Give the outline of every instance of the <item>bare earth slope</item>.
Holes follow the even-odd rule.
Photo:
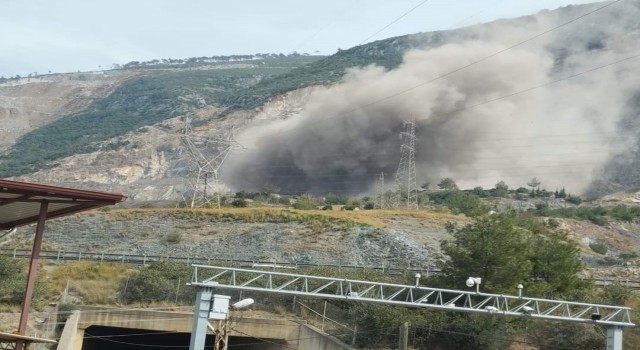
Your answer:
[[[0,85],[0,152],[7,149],[19,137],[30,131],[55,120],[64,115],[82,110],[95,100],[106,96],[123,81],[136,74],[132,71],[111,71],[107,72],[93,72],[45,75],[34,78],[23,78],[19,80],[10,80]]]

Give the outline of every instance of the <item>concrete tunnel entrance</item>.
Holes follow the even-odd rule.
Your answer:
[[[85,330],[83,340],[82,350],[110,350],[114,349],[127,350],[148,350],[151,348],[174,350],[189,350],[190,333],[176,332],[157,331],[142,329],[123,328],[103,326],[90,326]],[[265,350],[288,349],[290,348],[284,340],[280,339],[261,339],[250,337],[229,336],[229,347],[235,350]],[[207,334],[205,349],[209,349],[213,347],[213,336]]]

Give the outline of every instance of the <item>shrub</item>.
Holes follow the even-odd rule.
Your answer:
[[[238,208],[242,208],[247,207],[247,203],[245,199],[243,198],[235,198],[231,203],[232,206]]]
[[[573,196],[569,195],[565,200],[570,203],[577,205],[581,204],[582,202],[582,201],[581,197],[577,196]]]
[[[302,210],[312,210],[317,209],[317,207],[312,198],[310,195],[301,195],[293,206],[295,209]]]
[[[594,251],[594,252],[602,255],[606,255],[608,251],[608,247],[604,244],[600,242],[591,242],[589,245],[590,249]]]
[[[119,293],[123,302],[128,303],[136,302],[147,303],[158,301],[185,303],[191,304],[193,296],[193,291],[191,287],[185,285],[186,282],[190,280],[191,272],[191,268],[187,265],[183,263],[168,261],[159,261],[151,264],[146,267],[141,267],[128,278],[123,280],[120,284],[119,289]]]
[[[373,202],[368,202],[364,205],[363,209],[367,210],[371,210],[375,208],[375,206]]]
[[[179,243],[182,239],[182,234],[178,232],[174,232],[167,234],[165,237],[165,241],[168,243],[174,244]]]

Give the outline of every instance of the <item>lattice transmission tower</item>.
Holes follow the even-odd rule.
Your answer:
[[[185,197],[185,203],[187,207],[192,208],[212,205],[211,194],[211,188],[213,191],[213,197],[216,201],[215,205],[220,209],[220,197],[221,185],[219,181],[219,172],[220,168],[229,155],[230,151],[234,149],[243,148],[234,138],[234,129],[232,128],[228,136],[221,138],[194,134],[188,117],[185,117],[185,124],[184,133],[182,136],[182,142],[186,149],[190,157],[190,161],[194,166],[188,179],[191,190],[189,197]],[[214,184],[210,183],[212,179]]]
[[[415,120],[404,121],[404,131],[401,132],[401,137],[403,141],[401,148],[401,156],[397,172],[395,178],[395,184],[396,192],[394,200],[394,207],[398,208],[405,207],[409,209],[418,209],[417,194],[418,192],[416,174],[415,153],[415,143],[416,139],[415,130]]]

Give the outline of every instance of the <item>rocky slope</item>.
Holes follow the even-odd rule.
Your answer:
[[[423,211],[418,212],[376,211],[346,212],[299,212],[273,208],[248,208],[244,209],[202,210],[192,211],[177,209],[139,209],[96,211],[50,221],[47,225],[44,243],[46,249],[100,253],[123,253],[128,254],[301,263],[407,267],[433,266],[440,257],[440,242],[451,237],[444,226],[450,222],[460,225],[470,221],[466,217]],[[640,279],[639,260],[633,255],[640,250],[640,221],[623,222],[612,220],[600,225],[585,221],[570,219],[556,219],[561,227],[579,244],[584,260],[590,268],[588,276]],[[21,227],[16,233],[0,242],[1,247],[30,247],[34,227]],[[605,255],[596,253],[589,247],[594,242],[608,247]],[[314,218],[336,219],[320,225]],[[339,224],[346,218],[352,225]]]
[[[26,133],[65,115],[79,111],[85,108],[92,102],[106,96],[116,87],[127,79],[138,74],[132,71],[94,72],[44,75],[32,78],[13,79],[0,84],[0,153],[10,147],[16,139]]]

